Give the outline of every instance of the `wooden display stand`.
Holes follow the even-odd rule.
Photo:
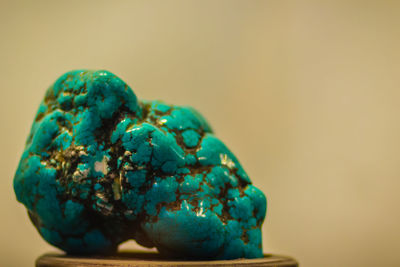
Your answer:
[[[293,259],[289,257],[268,254],[264,255],[264,258],[254,259],[219,260],[217,261],[196,261],[174,260],[162,258],[158,253],[152,252],[144,252],[135,251],[131,252],[120,252],[114,256],[88,257],[69,256],[69,255],[53,253],[45,254],[40,257],[36,260],[36,267],[108,267],[128,267],[141,266],[156,267],[169,266],[180,267],[187,266],[191,267],[196,266],[213,267],[211,266],[226,267],[251,267],[259,266],[268,267],[297,267],[298,263]]]

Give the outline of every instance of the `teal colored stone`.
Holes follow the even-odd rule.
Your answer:
[[[261,228],[266,212],[266,199],[263,193],[253,185],[235,155],[213,133],[211,128],[202,115],[192,108],[171,105],[158,101],[138,101],[131,88],[115,75],[107,71],[76,70],[64,74],[48,89],[36,115],[14,178],[14,189],[18,200],[26,206],[29,216],[43,238],[51,244],[71,254],[106,254],[115,252],[121,242],[132,239],[147,247],[156,247],[165,256],[193,259],[226,259],[263,257]]]
[[[200,134],[193,130],[186,130],[182,132],[183,141],[184,141],[186,147],[191,148],[196,147],[201,137]]]

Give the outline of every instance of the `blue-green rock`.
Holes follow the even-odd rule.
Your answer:
[[[45,240],[68,253],[80,254],[101,253],[114,253],[121,242],[132,239],[147,247],[155,247],[166,256],[196,259],[225,259],[262,257],[261,227],[266,213],[266,200],[264,194],[253,185],[235,156],[214,134],[205,119],[196,111],[189,107],[169,105],[159,101],[138,101],[130,87],[112,73],[105,71],[76,70],[64,74],[48,89],[35,118],[14,179],[14,187],[17,199],[25,205],[32,221]]]

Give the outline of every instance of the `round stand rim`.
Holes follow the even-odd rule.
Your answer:
[[[85,267],[112,267],[155,266],[171,266],[180,267],[201,266],[208,267],[212,266],[225,267],[231,266],[240,267],[253,267],[258,266],[273,267],[297,267],[298,265],[297,261],[290,257],[270,254],[265,254],[264,258],[250,259],[221,260],[201,261],[196,261],[169,259],[163,258],[156,252],[128,251],[120,251],[116,255],[108,256],[96,256],[92,257],[72,256],[60,253],[47,253],[39,257],[36,261],[36,267],[70,267],[74,266]]]

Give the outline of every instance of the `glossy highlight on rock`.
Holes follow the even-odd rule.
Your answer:
[[[160,101],[138,101],[131,88],[115,75],[107,71],[75,70],[62,75],[47,91],[35,118],[14,179],[14,189],[18,200],[25,205],[32,221],[44,239],[53,245],[71,254],[106,254],[115,252],[120,243],[132,238],[145,247],[156,247],[161,253],[171,257],[194,259],[215,259],[254,258],[263,256],[261,228],[266,212],[266,199],[263,193],[253,185],[235,156],[213,133],[205,119],[193,108],[166,104]]]

